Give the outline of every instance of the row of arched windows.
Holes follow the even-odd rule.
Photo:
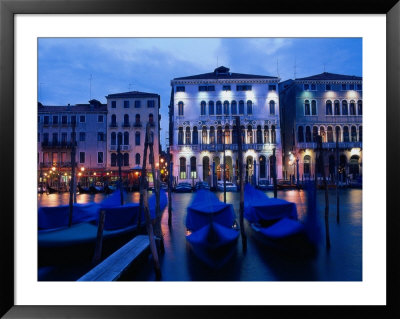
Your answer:
[[[222,104],[221,100],[214,103],[214,101],[208,101],[208,115],[245,115],[245,103],[242,99],[238,103],[235,101],[230,102],[226,100]],[[249,99],[246,104],[246,115],[253,115],[253,102]],[[200,115],[207,115],[207,101],[201,101],[200,106]],[[184,113],[184,104],[181,100],[178,104],[178,115],[183,117]],[[269,103],[269,109],[270,115],[275,115],[275,101],[271,100]]]
[[[121,132],[117,133],[116,132],[112,132],[111,135],[111,145],[129,145],[129,132],[125,132],[122,134]],[[137,131],[136,133],[135,131],[135,145],[140,145],[141,133]]]
[[[362,115],[362,100],[358,100],[357,103],[352,99],[349,104],[345,99],[340,104],[340,100],[334,100],[333,105],[331,100],[326,100],[326,115],[341,115],[346,116],[350,115],[351,116]],[[304,115],[307,116],[313,115],[317,115],[317,109],[316,100],[304,100]]]
[[[236,125],[231,128],[227,125],[223,130],[222,126],[215,127],[213,126],[208,127],[204,125],[201,129],[201,144],[237,144],[237,134]],[[260,144],[276,144],[276,128],[273,124],[270,129],[267,125],[262,128],[259,124],[255,130],[250,124],[247,129],[243,126],[241,126],[242,138],[242,143],[253,144],[253,143]],[[192,130],[188,127],[184,130],[183,126],[178,128],[178,145],[199,145],[199,134],[197,126],[194,126]]]
[[[362,126],[357,127],[353,125],[349,129],[349,126],[343,126],[343,129],[339,126],[334,127],[332,126],[327,126],[325,133],[325,127],[321,126],[322,127],[314,126],[312,128],[309,126],[304,127],[300,125],[297,130],[297,140],[299,143],[306,142],[306,143],[313,142],[317,142],[317,136],[320,135],[322,136],[322,142],[336,142],[336,136],[338,136],[338,142],[362,142]]]
[[[123,153],[125,154],[121,154],[121,166],[129,166],[129,153]],[[111,166],[118,166],[118,154],[116,153],[111,153]],[[136,153],[135,156],[135,163],[136,165],[140,165],[140,161],[141,157],[139,153]]]
[[[129,114],[124,114],[123,119],[123,126],[128,126],[130,125],[129,120]],[[116,116],[117,115],[113,114],[111,116],[111,124],[112,126],[116,126],[117,124],[116,120]],[[140,124],[140,114],[136,114],[135,117],[135,124]],[[154,119],[154,117],[152,113],[150,113],[149,116],[149,122],[152,123],[153,123]]]

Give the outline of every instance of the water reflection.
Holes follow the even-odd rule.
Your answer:
[[[172,226],[168,227],[168,212],[166,207],[162,220],[162,231],[164,236],[165,254],[159,257],[162,269],[162,279],[168,281],[277,281],[362,281],[362,190],[354,189],[340,190],[340,225],[336,221],[336,193],[333,189],[329,195],[329,224],[331,240],[331,250],[326,252],[324,238],[321,242],[317,256],[310,258],[300,259],[278,254],[255,241],[252,237],[248,237],[248,244],[247,253],[243,253],[241,239],[239,238],[235,255],[225,266],[217,270],[211,269],[200,261],[193,255],[186,242],[184,221],[186,216],[186,209],[195,194],[187,193],[172,193]],[[278,191],[278,197],[296,203],[299,219],[304,221],[307,215],[307,192],[294,190]],[[146,281],[155,279],[152,260],[148,259],[130,273],[126,280],[133,280]],[[69,203],[69,194],[43,194],[38,196],[38,206],[53,206]],[[325,200],[323,191],[317,191],[317,214],[322,236],[325,237],[324,218]],[[77,195],[77,203],[98,202],[104,199],[106,195],[102,194],[91,195],[87,194]],[[233,204],[237,220],[239,219],[239,193],[232,193],[228,192],[226,196],[227,202]],[[125,202],[139,202],[139,192],[127,194]],[[223,192],[215,193],[223,202]],[[273,197],[273,191],[266,191],[267,196]],[[246,234],[250,233],[247,224],[245,228]]]

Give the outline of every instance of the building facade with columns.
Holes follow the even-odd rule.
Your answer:
[[[146,129],[147,122],[150,124],[150,133],[153,141],[153,145],[155,164],[157,170],[160,150],[159,137],[160,139],[160,116],[159,112],[160,104],[160,98],[159,94],[134,91],[106,95],[108,112],[107,123],[107,168],[112,176],[118,176],[118,144],[122,155],[122,177],[127,184],[131,184],[138,180],[138,176],[143,163],[144,146]],[[152,182],[150,160],[148,150],[147,157],[147,171],[150,178],[150,182]]]
[[[96,182],[105,173],[106,163],[106,158],[107,106],[96,100],[92,100],[87,104],[82,104],[63,106],[49,106],[38,103],[38,178],[39,182],[43,182],[58,189],[66,189],[71,175],[71,152],[73,144],[74,134],[76,143],[76,156],[75,160],[77,171],[82,182],[84,178],[86,183]],[[75,134],[73,127],[75,125]]]
[[[243,152],[243,162],[245,166],[245,176],[248,181],[257,181],[271,178],[270,159],[274,148],[276,152],[276,170],[278,179],[282,177],[280,118],[278,77],[235,73],[231,73],[229,69],[222,66],[209,73],[176,78],[171,81],[171,98],[169,114],[170,126],[169,142],[173,161],[173,174],[177,182],[188,182],[205,181],[214,184],[213,172],[217,180],[223,180],[223,163],[227,180],[237,183],[238,177],[238,139],[235,118],[239,116],[242,130]],[[226,163],[224,163],[224,146]]]
[[[283,149],[283,168],[285,176],[296,175],[298,170],[300,179],[315,176],[315,170],[317,139],[318,135],[322,136],[325,172],[328,177],[335,179],[336,141],[338,135],[339,159],[339,171],[341,178],[356,178],[362,175],[362,77],[323,72],[324,73],[280,83],[280,98],[282,109]]]

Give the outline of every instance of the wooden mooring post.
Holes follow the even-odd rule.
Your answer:
[[[276,169],[276,156],[275,154],[276,150],[277,149],[273,148],[272,163],[272,170],[271,174],[273,179],[274,197],[275,198],[277,198],[277,186]]]
[[[167,157],[168,163],[168,185],[167,183],[168,189],[168,224],[170,228],[172,224],[172,193],[171,195],[172,189],[172,177],[173,179],[172,172],[173,171],[172,168],[173,168],[171,158],[170,149],[168,146],[168,153]]]
[[[119,183],[120,197],[120,201],[121,207],[123,204],[123,192],[122,175],[122,154],[120,150],[120,142],[118,141],[117,153],[118,165]]]
[[[102,254],[102,249],[103,235],[105,219],[105,210],[101,209],[103,210],[100,210],[100,214],[98,227],[96,240],[95,251],[94,256],[92,262],[93,266],[95,266],[100,262]]]
[[[223,163],[224,161],[223,168],[223,175],[224,193],[224,203],[226,203],[226,162],[225,145],[225,130],[224,128],[223,143]]]
[[[71,179],[70,184],[69,205],[69,219],[68,226],[70,227],[72,226],[73,214],[73,207],[75,188],[75,159],[76,149],[75,145],[76,141],[75,130],[75,123],[72,123],[72,138],[71,159]],[[76,193],[75,195],[75,203],[76,201]]]
[[[329,251],[330,248],[330,243],[329,222],[329,197],[328,188],[325,171],[323,151],[322,144],[322,136],[318,136],[319,161],[319,165],[321,173],[322,173],[324,190],[325,190],[325,220],[326,242],[326,246]]]
[[[159,280],[161,279],[161,271],[159,262],[157,249],[156,247],[153,228],[149,209],[148,204],[148,195],[147,191],[148,187],[147,183],[146,174],[147,151],[149,146],[150,128],[149,122],[148,124],[147,122],[146,129],[144,148],[143,164],[142,169],[140,181],[140,204],[138,220],[138,231],[141,227],[141,216],[143,212],[146,223],[146,228],[148,236],[149,236],[150,248],[153,258],[154,265],[156,274],[156,279]]]
[[[244,224],[244,188],[243,169],[243,165],[242,142],[242,138],[240,122],[240,118],[238,115],[236,118],[236,124],[238,148],[239,170],[240,195],[240,206],[239,213],[240,223],[240,227],[242,242],[243,251],[246,252],[247,250],[247,238],[245,233]]]
[[[336,218],[338,224],[340,221],[340,216],[339,212],[340,208],[339,203],[339,130],[336,130],[336,172],[335,176],[336,182],[336,200],[337,214]]]
[[[155,227],[154,231],[157,238],[160,242],[160,248],[161,252],[164,252],[163,233],[162,235],[161,224],[160,199],[159,182],[158,177],[159,179],[159,176],[156,171],[155,166],[154,152],[153,145],[154,145],[152,136],[150,136],[148,143],[150,151],[150,160],[152,172],[153,180],[153,186],[156,198],[155,216]]]

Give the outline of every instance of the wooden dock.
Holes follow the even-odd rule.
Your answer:
[[[95,267],[76,281],[114,281],[118,280],[121,276],[140,255],[149,248],[149,240],[148,236],[144,235],[138,235]]]

